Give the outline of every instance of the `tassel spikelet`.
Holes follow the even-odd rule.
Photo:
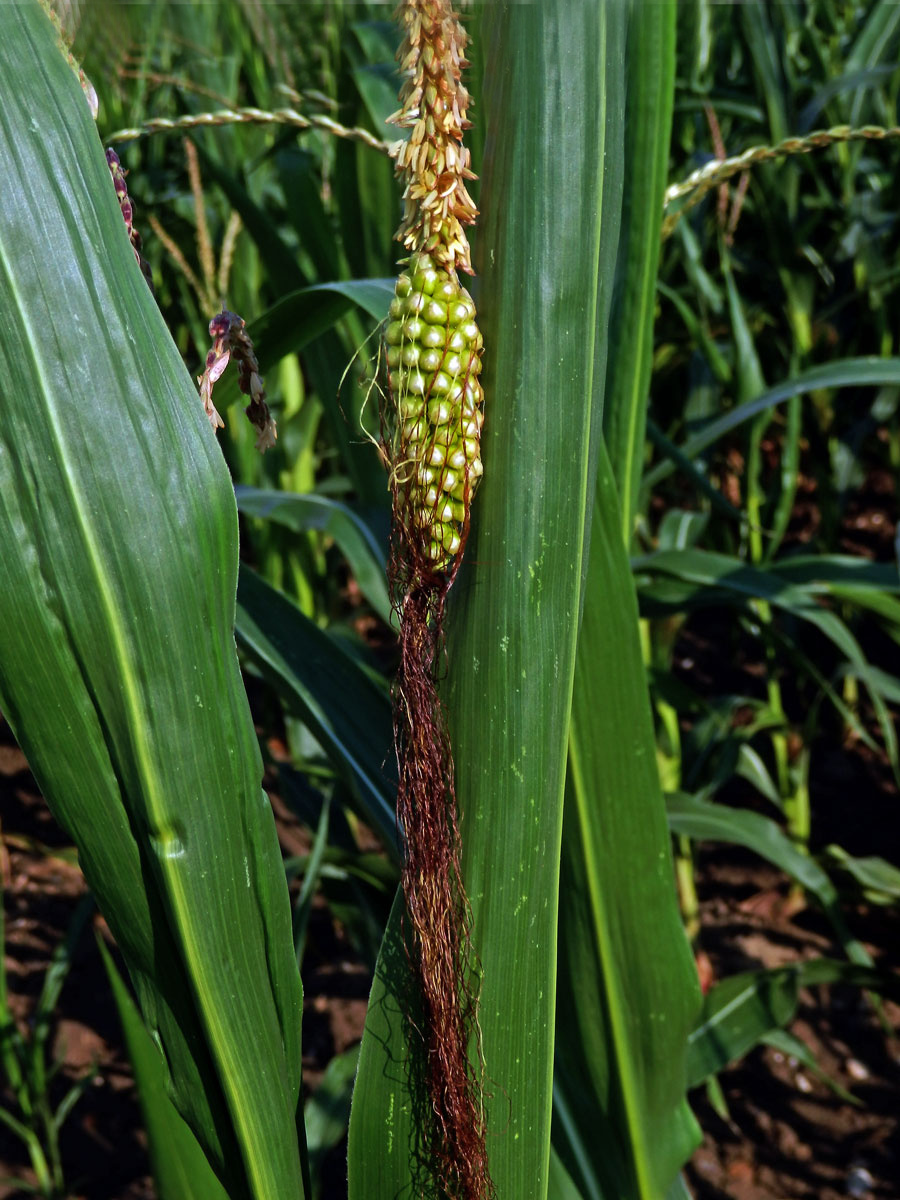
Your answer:
[[[277,434],[276,425],[266,404],[264,388],[252,341],[240,316],[227,310],[223,310],[210,320],[209,332],[214,344],[207,355],[204,372],[198,379],[203,407],[214,431],[224,427],[224,422],[213,404],[211,391],[231,360],[239,370],[239,388],[251,401],[244,411],[258,434],[255,446],[261,453],[275,446]]]
[[[467,37],[448,0],[403,0],[396,15],[405,34],[399,57],[404,78],[395,124],[410,130],[409,139],[390,148],[404,186],[402,222],[396,238],[410,251],[397,282],[384,337],[387,373],[383,436],[393,502],[389,578],[399,626],[400,664],[393,690],[394,733],[399,775],[397,810],[404,852],[405,939],[417,995],[408,1016],[410,1088],[429,1181],[416,1181],[415,1193],[467,1200],[487,1200],[495,1194],[488,1166],[477,1004],[479,968],[470,942],[471,916],[462,878],[452,749],[436,682],[444,656],[443,625],[445,602],[458,570],[468,534],[471,499],[483,471],[480,453],[483,395],[480,379],[483,345],[471,296],[460,284],[457,271],[473,272],[465,229],[478,215],[465,183],[474,178],[462,140],[470,97],[461,82]]]

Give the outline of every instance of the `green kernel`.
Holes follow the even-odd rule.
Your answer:
[[[438,272],[432,268],[417,271],[413,278],[412,284],[415,289],[429,295],[433,293],[439,284]]]
[[[445,426],[450,422],[453,410],[448,402],[441,400],[430,401],[427,410],[428,419],[434,426]]]
[[[450,391],[453,382],[450,376],[443,371],[438,371],[434,376],[431,382],[430,391],[439,395],[445,395]]]
[[[398,403],[398,408],[401,418],[405,421],[409,421],[412,419],[421,418],[423,410],[423,401],[410,393],[401,397]]]
[[[421,340],[424,346],[428,348],[438,348],[443,349],[446,338],[446,334],[444,330],[436,326],[424,326],[424,331],[421,335]]]
[[[458,533],[449,523],[439,522],[433,527],[432,534],[432,542],[442,546],[445,551],[451,554],[455,553],[458,549],[460,544],[460,539]]]
[[[424,318],[429,324],[436,325],[446,325],[448,317],[448,306],[439,300],[431,299],[423,305],[422,314]]]
[[[447,318],[451,325],[457,326],[465,322],[471,321],[474,316],[474,307],[470,301],[461,300],[453,302],[447,306]]]

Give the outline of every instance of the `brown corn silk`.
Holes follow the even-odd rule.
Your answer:
[[[406,943],[419,993],[416,1018],[410,1015],[412,1075],[424,1084],[420,1120],[428,1168],[441,1195],[470,1200],[493,1196],[485,1143],[482,1078],[477,1023],[477,969],[470,943],[470,913],[461,875],[453,758],[436,680],[443,657],[443,617],[446,598],[459,567],[469,528],[470,500],[482,472],[479,448],[483,397],[480,382],[482,342],[471,298],[459,282],[457,270],[473,273],[464,226],[473,222],[477,212],[465,186],[471,175],[468,150],[462,145],[469,96],[461,81],[467,37],[448,0],[403,0],[396,14],[405,34],[398,56],[404,80],[394,123],[410,130],[409,139],[391,147],[404,186],[404,214],[397,237],[411,253],[397,283],[385,336],[388,373],[385,439],[393,501],[390,571],[393,600],[399,621],[400,665],[393,691],[394,727],[399,774],[398,819],[406,842],[402,882],[407,912]]]

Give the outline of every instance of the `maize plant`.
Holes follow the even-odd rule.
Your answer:
[[[483,469],[479,453],[483,395],[480,383],[482,342],[471,298],[459,283],[457,269],[471,272],[469,243],[464,229],[477,215],[465,184],[473,177],[463,140],[469,96],[462,82],[467,36],[448,0],[406,0],[397,11],[406,33],[398,55],[404,77],[400,111],[391,119],[409,130],[409,138],[394,149],[397,170],[404,182],[404,217],[397,236],[413,253],[397,282],[386,329],[388,456],[393,509],[390,574],[399,626],[400,668],[394,686],[394,725],[399,771],[397,814],[403,837],[403,890],[410,929],[408,942],[420,1000],[410,1018],[412,1076],[424,1062],[419,1115],[425,1148],[443,1192],[475,1200],[491,1194],[479,1073],[469,1062],[470,1047],[477,1044],[477,983],[471,959],[469,906],[459,868],[459,839],[452,750],[437,689],[446,597],[460,565],[469,528],[472,496]]]
[[[423,68],[421,104],[407,95],[411,137],[394,159],[407,174],[402,240],[409,252],[384,329],[388,367],[385,437],[394,499],[393,592],[408,653],[396,689],[403,847],[415,867],[392,911],[376,969],[354,1091],[348,1150],[349,1195],[370,1200],[414,1194],[530,1198],[613,1195],[643,1200],[680,1195],[679,1169],[698,1137],[685,1100],[685,1045],[700,999],[676,904],[626,542],[643,408],[674,73],[674,2],[652,8],[596,0],[498,1],[471,11],[459,33],[446,3],[404,2],[403,70]],[[172,1137],[157,1140],[183,1195],[260,1200],[312,1197],[301,1098],[301,999],[285,880],[234,644],[238,520],[229,475],[200,400],[142,275],[88,103],[37,0],[0,6],[0,169],[4,183],[0,230],[0,560],[0,702],[56,815],[78,847],[82,868],[119,944],[150,1041],[142,1052],[165,1085]],[[478,240],[471,263],[461,228],[472,215],[460,74],[469,35],[483,155]],[[474,267],[479,318],[456,274]],[[444,140],[427,126],[450,96]],[[310,685],[316,700],[329,688],[329,669]],[[342,696],[345,709],[363,701],[363,686]]]

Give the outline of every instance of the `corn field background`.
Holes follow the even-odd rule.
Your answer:
[[[449,597],[441,688],[455,754],[465,878],[479,967],[487,1152],[499,1200],[882,1199],[897,1196],[900,604],[897,474],[900,467],[900,6],[889,2],[498,3],[461,5],[471,44],[475,298],[485,339],[484,469],[466,559]],[[414,1074],[416,1006],[406,976],[389,694],[398,654],[388,579],[390,494],[378,442],[381,335],[397,272],[400,195],[389,156],[399,37],[388,4],[59,0],[57,9],[100,107],[96,127],[36,0],[0,6],[0,711],[0,816],[4,959],[0,980],[0,1195],[102,1200],[433,1195]],[[209,321],[224,307],[247,320],[279,436],[261,456],[234,371],[212,393],[225,425],[213,441],[192,390],[210,348]],[[102,155],[111,145],[121,160],[150,289],[137,265]],[[183,870],[184,847],[202,844],[203,869]]]

